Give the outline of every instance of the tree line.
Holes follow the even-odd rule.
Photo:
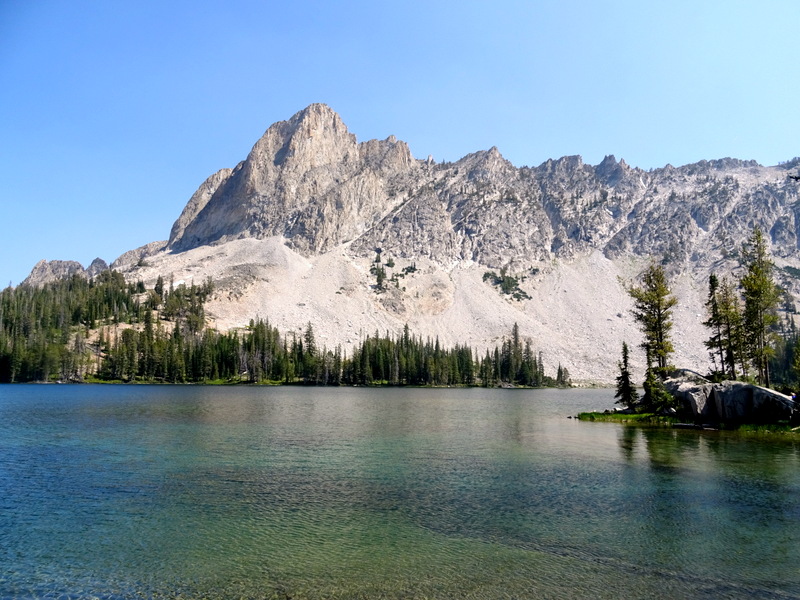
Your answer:
[[[77,275],[39,287],[21,286],[0,291],[0,382],[52,381],[195,382],[301,383],[318,385],[549,386],[570,384],[568,369],[559,365],[556,377],[546,376],[541,352],[534,351],[530,340],[523,340],[517,323],[502,344],[481,357],[465,343],[448,348],[435,339],[416,337],[406,326],[400,334],[368,334],[348,354],[340,345],[330,349],[318,344],[312,323],[283,336],[268,320],[252,320],[245,329],[220,332],[205,326],[204,302],[213,289],[213,283],[168,285],[159,277],[153,289],[146,289],[141,281],[129,285],[120,273],[107,271],[90,280]]]

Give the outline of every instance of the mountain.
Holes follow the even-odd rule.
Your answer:
[[[34,266],[30,274],[22,283],[22,285],[39,286],[50,281],[66,278],[76,274],[88,279],[109,268],[106,262],[100,258],[95,258],[89,267],[85,269],[78,261],[71,261],[55,260],[51,261],[41,260]]]
[[[319,254],[358,237],[384,217],[388,208],[402,200],[393,193],[396,188],[413,189],[418,168],[406,144],[390,138],[382,142],[374,141],[358,144],[354,135],[350,134],[338,115],[325,105],[315,103],[286,121],[274,124],[255,145],[246,159],[232,170],[220,171],[207,180],[192,198],[173,228],[168,245],[169,250],[182,251],[204,245],[248,237],[260,239],[277,235],[284,236],[290,246],[305,254]]]
[[[800,158],[772,168],[730,158],[644,171],[609,156],[596,166],[584,164],[579,155],[550,160],[536,167],[515,167],[495,148],[470,154],[453,164],[414,159],[407,145],[393,137],[359,143],[333,110],[317,103],[268,128],[242,163],[211,175],[190,199],[165,242],[155,242],[123,254],[111,267],[152,285],[159,273],[177,282],[213,278],[217,289],[206,310],[217,328],[242,327],[255,316],[267,317],[283,331],[313,323],[321,344],[347,346],[367,333],[397,331],[407,322],[412,330],[449,344],[466,341],[482,351],[507,335],[515,321],[544,355],[545,363],[553,372],[559,363],[567,367],[575,379],[588,382],[612,381],[623,339],[635,347],[640,339],[622,282],[632,280],[652,259],[665,265],[680,301],[675,313],[676,364],[703,368],[707,362],[702,324],[708,273],[734,273],[740,249],[756,224],[767,232],[784,288],[799,293],[800,254],[798,182],[788,177],[800,164]],[[516,277],[517,295],[503,294],[486,272]],[[385,291],[376,290],[376,259],[390,283]],[[641,368],[643,357],[632,356],[632,362]]]

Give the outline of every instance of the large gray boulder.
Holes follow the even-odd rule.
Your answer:
[[[782,420],[790,420],[797,409],[796,402],[790,397],[766,388],[740,382],[728,381],[713,385],[713,408],[720,421],[743,422],[776,422]]]
[[[738,381],[729,381],[714,383],[698,379],[697,376],[688,377],[682,372],[665,381],[665,386],[691,413],[697,423],[775,423],[781,421],[792,421],[800,416],[800,409],[797,402],[790,397],[770,389]]]

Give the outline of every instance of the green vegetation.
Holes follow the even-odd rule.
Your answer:
[[[628,409],[634,409],[638,403],[639,399],[639,394],[632,380],[629,365],[629,349],[627,343],[623,342],[622,349],[622,359],[618,364],[620,372],[616,379],[616,394],[615,392],[616,403],[622,405]]]
[[[671,341],[672,317],[672,309],[677,302],[677,298],[673,296],[667,284],[665,272],[663,266],[651,264],[643,274],[641,286],[629,285],[626,290],[634,301],[633,315],[640,327],[644,336],[644,340],[641,346],[646,351],[648,368],[655,362],[655,367],[662,373],[667,369],[670,355],[675,351]]]
[[[376,248],[376,256],[370,268],[370,272],[375,278],[375,284],[372,286],[376,294],[384,293],[388,288],[388,283],[393,284],[396,288],[400,289],[400,280],[417,271],[416,264],[412,262],[412,265],[407,266],[398,272],[393,272],[390,276],[386,269],[393,269],[396,265],[395,261],[390,257],[383,263],[382,256],[382,249]]]
[[[140,300],[144,287],[141,283],[127,284],[121,274],[106,270],[91,281],[76,275],[41,288],[23,286],[0,291],[0,381],[25,381],[80,378],[91,369],[89,350],[88,333],[102,323],[122,324],[141,321],[145,312]]]
[[[752,436],[761,436],[800,437],[800,428],[794,427],[787,423],[778,423],[774,424],[739,424],[733,425],[725,424],[721,424],[720,428],[724,430],[733,431]]]
[[[641,399],[639,410],[661,414],[667,413],[679,408],[676,404],[675,398],[667,390],[664,385],[663,378],[663,372],[659,372],[650,364],[648,359],[648,366],[643,387],[644,393]]]
[[[774,355],[774,329],[778,321],[776,312],[781,296],[780,290],[773,280],[773,263],[769,257],[765,239],[760,229],[756,228],[745,247],[743,254],[746,261],[746,272],[740,282],[744,303],[743,319],[747,344],[757,380],[763,385],[770,387],[769,361]]]
[[[499,288],[503,295],[509,295],[515,300],[520,301],[531,298],[526,292],[519,287],[520,278],[511,276],[506,273],[506,269],[502,268],[499,275],[493,271],[488,271],[483,274],[483,282],[489,281],[494,286]]]
[[[529,340],[523,341],[516,323],[509,338],[481,359],[465,344],[445,349],[438,340],[424,339],[412,335],[407,325],[399,336],[370,334],[354,348],[349,358],[341,348],[318,347],[313,324],[308,322],[301,334],[282,335],[268,320],[253,320],[242,330],[224,333],[205,327],[204,303],[214,289],[210,281],[200,285],[166,285],[160,276],[152,290],[146,290],[142,282],[127,284],[121,274],[108,270],[91,281],[77,276],[40,287],[21,286],[0,291],[0,382],[51,381],[95,381],[188,383],[299,383],[321,385],[543,386],[548,385],[569,385],[569,372],[559,364],[556,378],[545,376],[542,355],[534,351]],[[415,265],[403,271],[414,272]]]
[[[714,368],[709,378],[716,381],[741,378],[768,387],[777,383],[785,393],[800,383],[800,337],[791,318],[782,323],[777,312],[784,294],[773,278],[774,265],[768,254],[766,237],[757,226],[741,251],[743,274],[738,280],[738,286],[729,278],[711,274],[706,304],[707,318],[703,323],[710,331],[710,337],[704,341]],[[643,396],[639,400],[633,396],[629,370],[627,344],[623,344],[623,358],[619,365],[616,396],[618,403],[641,412],[668,413],[679,409],[662,383],[669,369],[669,358],[674,350],[671,339],[672,311],[677,302],[669,288],[663,266],[652,263],[642,275],[640,285],[627,284],[626,289],[634,302],[633,315],[642,332],[647,365]]]
[[[352,358],[343,358],[341,381],[327,383],[355,385],[378,385],[487,386],[516,386],[533,387],[570,385],[569,372],[559,364],[556,379],[545,375],[542,354],[535,352],[529,340],[522,341],[517,323],[515,324],[510,337],[492,351],[488,350],[481,360],[468,346],[458,344],[452,348],[443,348],[438,339],[432,340],[412,336],[407,325],[399,336],[381,335],[368,336],[361,344],[354,349]],[[318,384],[326,381],[313,381]]]
[[[712,274],[709,278],[708,298],[706,302],[707,318],[703,323],[712,332],[705,344],[714,367],[709,379],[718,381],[740,377],[767,387],[776,382],[782,383],[784,393],[791,393],[791,389],[800,383],[800,337],[791,318],[782,323],[777,314],[784,293],[773,280],[774,265],[767,252],[767,241],[757,226],[741,251],[743,273],[738,282],[739,294],[730,279]],[[628,346],[623,344],[615,397],[630,413],[639,414],[678,415],[682,409],[663,385],[669,370],[669,358],[674,350],[671,340],[672,310],[678,301],[670,292],[663,266],[652,264],[642,274],[640,285],[627,284],[626,289],[634,302],[633,315],[643,334],[642,346],[646,355],[646,374],[641,399],[631,382]],[[609,420],[628,419],[615,413]]]
[[[800,269],[797,268],[792,266],[785,266],[781,269],[790,276],[795,279],[800,279]]]
[[[668,427],[682,426],[679,417],[649,412],[643,413],[615,412],[607,411],[605,412],[583,412],[578,414],[576,418],[583,421],[598,422],[611,422],[632,425]],[[794,427],[787,423],[765,424],[738,424],[720,423],[712,429],[733,432],[742,435],[758,437],[770,437],[791,438],[800,437],[800,427]]]
[[[585,421],[608,422],[620,422],[632,424],[646,425],[671,426],[679,422],[676,417],[658,414],[650,412],[635,413],[619,412],[582,412],[577,415],[577,419]]]
[[[641,347],[645,350],[647,367],[645,380],[643,384],[644,393],[640,400],[631,385],[628,364],[628,353],[627,344],[623,343],[623,357],[619,365],[620,373],[617,379],[617,398],[629,408],[641,412],[661,414],[675,410],[675,401],[671,394],[664,388],[663,379],[668,371],[669,357],[674,351],[671,340],[672,318],[672,309],[677,302],[677,297],[673,296],[666,280],[666,275],[662,265],[651,264],[642,276],[642,284],[638,286],[631,284],[625,288],[634,301],[633,316],[639,325],[644,337]]]
[[[724,276],[720,282],[715,274],[711,274],[709,278],[709,295],[706,305],[708,313],[708,319],[702,323],[712,331],[711,337],[704,344],[709,351],[714,369],[719,378],[737,379],[737,373],[747,373],[748,366],[743,322],[738,300],[734,286],[728,278]]]
[[[375,276],[375,283],[374,288],[376,293],[380,294],[386,290],[385,283],[387,275],[384,267],[382,263],[381,253],[381,249],[376,249],[376,256],[370,268],[370,273]]]
[[[720,281],[713,273],[709,280],[708,319],[704,323],[712,332],[705,344],[715,368],[714,379],[750,379],[767,387],[777,384],[782,387],[796,386],[800,377],[800,363],[797,350],[800,344],[794,322],[789,316],[784,323],[778,318],[778,311],[783,293],[773,279],[774,265],[768,254],[767,242],[761,230],[756,227],[741,252],[744,272],[737,284],[742,295],[737,295],[734,284],[726,277]]]

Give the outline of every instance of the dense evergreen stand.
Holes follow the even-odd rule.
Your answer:
[[[254,320],[243,330],[224,333],[205,327],[203,304],[213,289],[212,283],[175,287],[159,278],[153,290],[146,290],[142,282],[127,284],[120,273],[107,271],[90,281],[78,275],[39,287],[21,286],[0,291],[0,382],[60,381],[187,382],[264,382],[330,385],[515,385],[532,386],[569,385],[569,372],[559,365],[557,378],[546,377],[541,353],[534,351],[530,341],[523,341],[516,323],[508,339],[481,358],[466,344],[444,349],[438,339],[425,339],[412,335],[407,325],[399,335],[376,332],[362,340],[348,357],[342,348],[320,348],[316,342],[313,324],[308,322],[302,335],[282,336],[269,321]]]

